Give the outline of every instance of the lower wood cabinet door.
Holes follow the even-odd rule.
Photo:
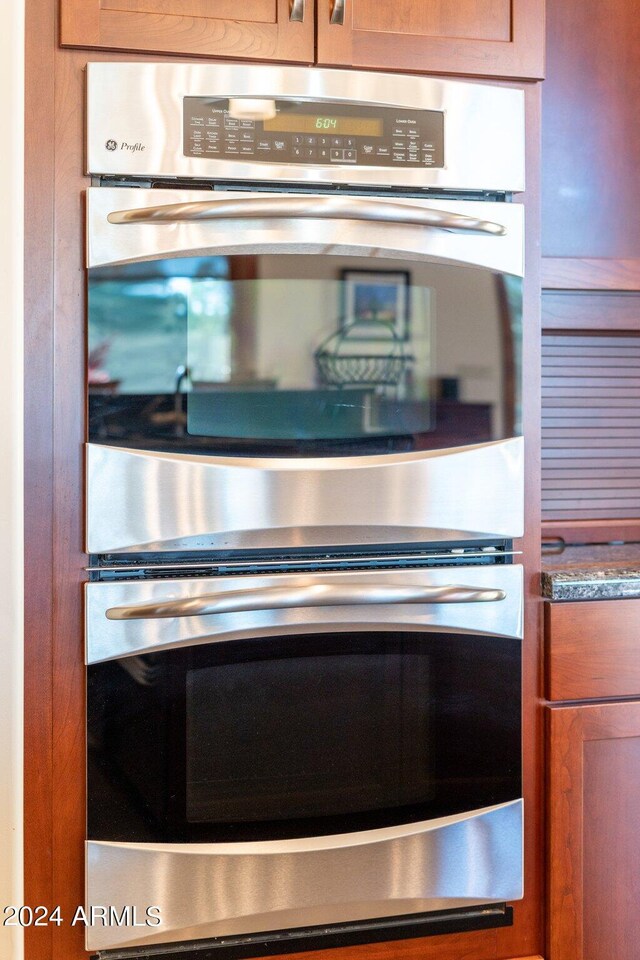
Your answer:
[[[640,956],[640,701],[549,707],[550,763],[548,791],[550,839],[549,860],[550,884],[548,960],[638,960]]]

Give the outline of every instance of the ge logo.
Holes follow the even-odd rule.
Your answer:
[[[111,151],[115,151],[117,148],[117,143],[114,139],[110,139],[108,140],[107,140],[105,145],[107,150]]]

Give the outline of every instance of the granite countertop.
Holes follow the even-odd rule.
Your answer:
[[[640,543],[570,546],[558,552],[544,553],[542,559],[542,596],[552,600],[589,600],[640,597]]]

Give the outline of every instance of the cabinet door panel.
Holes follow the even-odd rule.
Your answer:
[[[638,828],[638,797],[640,793],[640,701],[575,706],[550,709],[550,757],[549,802],[550,848],[549,960],[638,960],[638,904],[640,900],[640,832]]]
[[[397,0],[393,5],[354,2],[353,19],[353,30],[414,35],[420,37],[465,37],[487,40],[510,41],[511,4],[509,0],[442,0],[436,3],[417,3],[413,0]]]
[[[211,5],[207,0],[101,0],[101,9],[105,10],[160,14],[171,16],[185,16],[206,17],[210,15]],[[277,9],[276,0],[246,0],[234,17],[234,0],[217,0],[215,20],[234,20],[242,22],[277,23]]]
[[[214,5],[208,0],[61,0],[61,42],[63,46],[80,46],[264,60],[282,60],[311,63],[314,58],[314,24],[315,0],[301,0],[294,6],[293,0],[244,0],[239,4],[233,0],[218,0]],[[299,16],[301,7],[303,11],[303,20],[290,20],[293,10]]]
[[[487,76],[537,78],[543,76],[544,0],[409,0],[396,0],[392,3],[381,3],[376,0],[318,0],[318,63],[325,64],[442,73],[454,73]]]

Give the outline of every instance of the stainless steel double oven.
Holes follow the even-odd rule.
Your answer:
[[[97,63],[88,66],[88,168],[94,179],[87,196],[88,376],[86,653],[88,677],[87,905],[112,907],[125,921],[92,925],[86,944],[102,956],[239,957],[506,924],[522,891],[521,709],[522,571],[512,542],[523,533],[523,442],[520,428],[523,212],[513,195],[523,191],[523,95],[517,90],[435,79],[246,65]]]

